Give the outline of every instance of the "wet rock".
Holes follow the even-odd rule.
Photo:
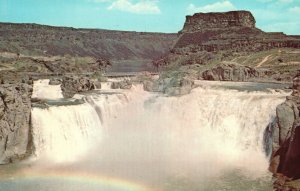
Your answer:
[[[273,152],[271,160],[270,169],[274,174],[278,174],[291,180],[300,179],[300,115],[299,110],[300,106],[299,85],[299,74],[293,79],[293,92],[292,96],[288,96],[286,101],[282,104],[277,107],[276,113],[277,117],[273,129],[274,132],[279,132],[273,134]],[[294,188],[287,186],[284,181],[282,184],[282,179],[278,178],[274,185],[277,191],[286,190],[298,190]]]

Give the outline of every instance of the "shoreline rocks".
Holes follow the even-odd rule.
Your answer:
[[[32,86],[24,83],[18,83],[16,84],[1,84],[0,87],[0,164],[4,164],[19,160],[25,157],[30,152],[30,148],[31,137],[30,126],[31,106],[31,102]]]
[[[276,117],[275,122],[272,128],[273,132],[273,151],[270,166],[270,170],[277,178],[274,185],[277,191],[288,190],[294,190],[294,188],[286,188],[285,184],[291,181],[295,180],[300,179],[300,112],[299,114],[300,106],[300,72],[293,80],[293,91],[292,95],[287,97],[286,101],[277,107],[276,112]],[[296,188],[299,190],[300,188]]]

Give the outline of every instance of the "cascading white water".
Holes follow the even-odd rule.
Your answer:
[[[113,169],[114,176],[137,177],[147,179],[156,179],[149,182],[164,180],[169,176],[196,177],[206,177],[217,176],[228,170],[234,169],[239,170],[248,175],[256,177],[264,176],[267,172],[268,160],[264,151],[264,142],[263,138],[265,129],[275,114],[275,107],[285,100],[286,93],[271,91],[267,92],[259,91],[239,91],[206,85],[194,89],[190,94],[178,97],[170,97],[163,95],[146,92],[139,86],[135,86],[130,90],[113,90],[90,94],[84,97],[85,103],[80,105],[58,106],[51,106],[47,109],[33,108],[32,115],[34,138],[34,143],[38,154],[54,161],[65,162],[72,161],[86,164],[84,166],[93,170],[111,174]]]
[[[32,96],[32,98],[47,99],[59,99],[63,98],[62,91],[60,85],[49,85],[49,79],[44,79],[40,80],[34,81],[33,91]]]
[[[106,134],[108,135],[101,144],[104,148],[101,151],[101,162],[106,163],[122,156],[124,165],[133,161],[137,163],[141,161],[159,166],[160,170],[173,174],[196,174],[204,176],[217,175],[225,170],[232,169],[239,169],[245,171],[246,175],[261,176],[267,173],[268,161],[264,149],[264,142],[263,138],[265,129],[271,120],[275,115],[275,109],[277,105],[284,101],[286,94],[278,92],[251,92],[232,90],[205,88],[200,87],[193,90],[190,94],[179,97],[167,97],[155,94],[150,94],[140,91],[136,94],[144,94],[137,99],[132,99],[114,113],[114,118],[110,118],[106,124],[107,128]],[[133,95],[126,94],[129,98]],[[109,110],[104,109],[103,113]]]
[[[63,106],[53,106],[46,109],[38,108],[33,108],[32,113],[33,137],[36,155],[50,159],[56,162],[70,162],[75,161],[98,141],[101,139],[101,123],[96,111],[88,104],[81,104],[83,105]]]

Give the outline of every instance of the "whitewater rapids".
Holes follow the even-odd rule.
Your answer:
[[[109,88],[82,96],[85,102],[79,105],[53,106],[46,108],[33,107],[32,111],[33,139],[36,157],[58,164],[76,164],[77,168],[104,173],[128,179],[138,179],[161,188],[162,186],[160,181],[171,177],[196,180],[220,176],[227,171],[237,171],[248,177],[257,178],[267,176],[269,160],[264,148],[265,144],[264,135],[266,128],[275,115],[276,106],[283,102],[287,93],[272,91],[242,91],[217,87],[213,87],[209,84],[205,84],[194,89],[190,94],[178,97],[171,97],[156,93],[151,93],[143,91],[141,86],[135,86],[130,90],[109,90]]]

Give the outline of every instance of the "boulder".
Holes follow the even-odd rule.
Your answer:
[[[16,84],[4,84],[0,85],[0,164],[3,164],[19,160],[25,157],[30,152],[30,125],[31,103],[32,86],[22,83]]]
[[[160,81],[159,85],[158,90],[170,96],[179,96],[187,94],[191,92],[191,91],[194,87],[194,80],[187,78],[189,77],[183,77],[177,76],[175,77],[167,78]]]
[[[89,78],[83,77],[64,77],[62,81],[61,87],[63,96],[66,98],[70,98],[74,96],[76,93],[89,91],[95,89],[95,87],[91,80]]]
[[[124,81],[114,82],[111,84],[111,89],[131,89],[132,85],[132,82],[129,80],[122,80]]]

